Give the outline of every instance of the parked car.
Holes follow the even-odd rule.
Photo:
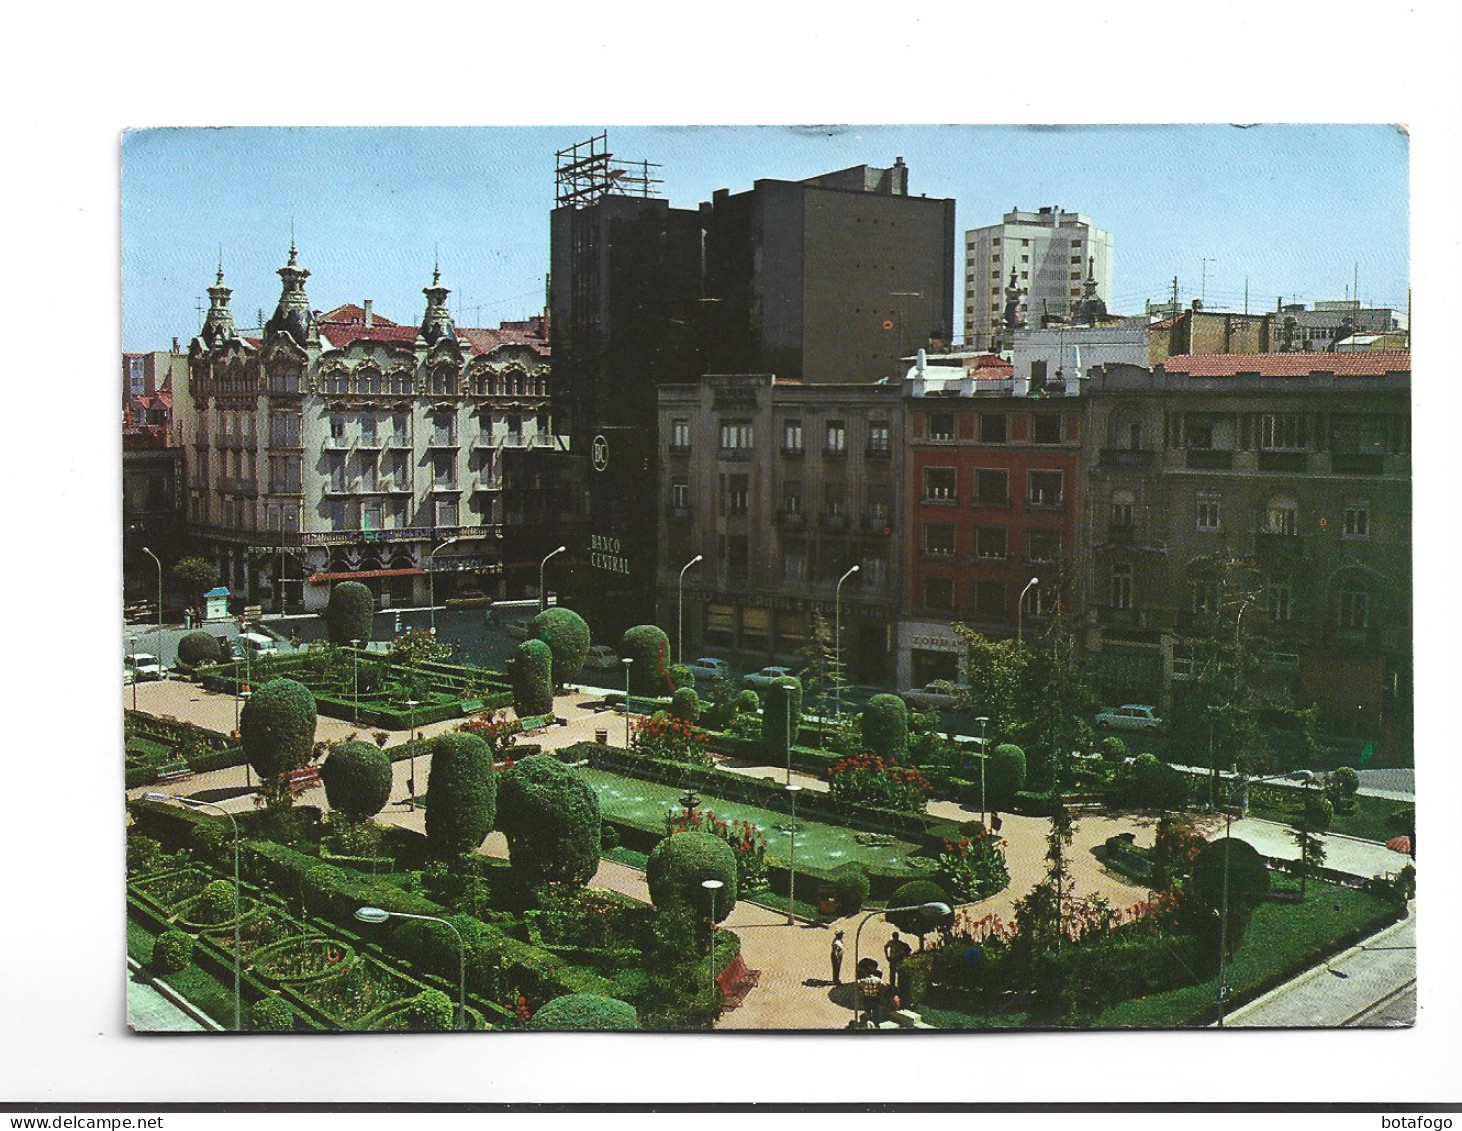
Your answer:
[[[135,682],[162,679],[162,669],[158,658],[154,655],[146,653],[134,653],[124,656],[124,666],[125,678],[127,682]]]
[[[745,686],[755,689],[764,689],[780,679],[793,676],[791,669],[780,666],[768,666],[744,677]]]
[[[712,657],[701,657],[689,662],[686,666],[692,671],[697,683],[697,687],[703,689],[718,680],[729,678],[730,674],[729,669],[725,661]]]
[[[518,640],[526,640],[528,636],[529,626],[528,622],[524,621],[511,621],[506,624],[506,630],[509,636]]]
[[[237,638],[239,646],[252,660],[278,655],[278,648],[274,639],[261,633],[241,632]]]
[[[618,671],[621,667],[621,660],[613,650],[604,645],[594,645],[589,649],[584,664],[585,669],[600,671]]]
[[[950,709],[958,705],[966,690],[947,680],[934,680],[920,688],[910,689],[900,693],[908,707],[919,710],[940,709]]]
[[[1094,719],[1095,725],[1116,729],[1142,730],[1161,728],[1165,721],[1157,715],[1155,707],[1141,704],[1128,704],[1113,708],[1107,708],[1098,713]]]

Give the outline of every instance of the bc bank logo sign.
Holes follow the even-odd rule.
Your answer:
[[[603,472],[607,467],[609,460],[609,445],[604,435],[600,434],[595,436],[592,442],[592,464],[596,471]]]

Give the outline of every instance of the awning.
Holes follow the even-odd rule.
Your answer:
[[[311,583],[321,583],[344,580],[375,579],[409,576],[423,576],[426,571],[420,568],[402,568],[377,570],[336,572],[312,574],[306,580]]]

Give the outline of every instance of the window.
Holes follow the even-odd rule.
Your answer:
[[[439,528],[450,528],[458,525],[458,501],[453,498],[435,500],[434,512],[435,526]]]
[[[450,446],[456,443],[455,414],[447,412],[439,412],[432,415],[433,432],[433,445]]]
[[[886,454],[891,450],[891,436],[889,423],[882,421],[870,422],[869,429],[868,449],[869,453]]]
[[[1344,513],[1343,528],[1344,536],[1350,538],[1369,538],[1369,514],[1368,503],[1364,501],[1353,501],[1347,503]]]
[[[1199,580],[1192,583],[1192,611],[1196,614],[1203,614],[1214,615],[1218,613],[1220,601],[1220,591],[1217,582],[1209,580]]]
[[[1368,594],[1364,589],[1353,583],[1340,589],[1338,596],[1337,621],[1339,627],[1351,629],[1364,629],[1368,627]]]
[[[954,579],[937,577],[924,577],[923,582],[923,602],[925,607],[934,610],[952,610],[954,601]]]
[[[1007,418],[1005,414],[989,413],[981,413],[979,418],[980,424],[980,439],[981,443],[1002,444],[1007,441]]]
[[[1121,563],[1112,565],[1111,574],[1110,604],[1113,609],[1128,610],[1132,608],[1133,580],[1133,570],[1130,564]]]
[[[378,444],[378,419],[374,413],[366,413],[361,416],[361,442],[363,446],[374,447]]]
[[[1121,491],[1113,494],[1111,503],[1110,520],[1111,527],[1123,530],[1131,530],[1134,525],[1134,496],[1129,492]]]
[[[1200,531],[1218,531],[1220,527],[1220,498],[1216,493],[1206,492],[1200,492],[1197,497],[1196,506],[1196,529]]]
[[[392,434],[392,443],[396,446],[405,446],[409,444],[408,429],[408,416],[404,413],[394,413],[391,418]]]
[[[928,418],[928,439],[942,442],[953,441],[956,435],[955,418],[954,413],[933,413]]]
[[[805,582],[808,577],[807,545],[801,540],[784,542],[782,561],[782,576],[785,581],[794,582]]]
[[[298,414],[291,412],[273,412],[270,418],[270,445],[276,447],[300,447],[300,419]]]
[[[1052,413],[1039,413],[1034,415],[1032,422],[1032,434],[1033,442],[1037,444],[1058,444],[1062,442],[1062,418],[1060,414]]]
[[[841,420],[832,420],[827,423],[825,434],[825,450],[828,454],[839,455],[845,455],[847,450],[847,439],[845,422]]]
[[[977,469],[975,473],[976,479],[976,500],[979,505],[988,506],[1009,506],[1008,472],[1004,470],[986,469]]]
[[[364,501],[361,507],[361,530],[366,531],[373,531],[382,529],[382,504],[380,500]]]
[[[956,553],[955,530],[953,524],[925,523],[923,527],[923,551],[926,556],[940,558],[952,558]]]
[[[1007,530],[1002,527],[980,527],[975,530],[975,557],[984,560],[1004,560],[1007,555]]]
[[[329,490],[339,492],[344,491],[346,486],[345,469],[345,453],[329,453],[327,460],[326,475]]]
[[[348,503],[344,500],[335,499],[329,502],[327,506],[328,517],[331,529],[336,531],[350,529],[350,525],[348,509]]]
[[[688,419],[673,419],[671,427],[671,451],[686,452],[690,451],[691,442],[690,437],[690,425]]]
[[[450,489],[456,487],[456,461],[453,453],[447,452],[438,452],[432,454],[433,470],[433,487]]]
[[[373,492],[377,490],[377,458],[374,452],[361,455],[359,463],[360,471],[361,489],[367,492]]]
[[[1269,614],[1271,622],[1278,624],[1287,622],[1291,619],[1292,607],[1292,596],[1290,583],[1287,578],[1279,578],[1271,581],[1268,591]]]
[[[1302,415],[1286,414],[1265,414],[1260,417],[1260,428],[1259,447],[1266,450],[1279,451],[1308,451],[1308,418]]]
[[[790,454],[801,454],[804,450],[803,426],[801,420],[794,419],[785,422],[783,432],[783,452]]]
[[[986,620],[1004,620],[1006,613],[1006,587],[1003,581],[991,579],[981,579],[974,583],[973,599],[975,613]]]
[[[953,503],[957,501],[956,484],[956,468],[930,467],[923,470],[923,497],[925,502],[946,503]]]
[[[722,475],[721,480],[723,493],[722,504],[723,513],[742,515],[747,514],[749,491],[749,478],[745,475]]]
[[[1028,505],[1035,507],[1049,507],[1056,508],[1063,505],[1063,473],[1059,471],[1033,471],[1028,472]]]
[[[1174,679],[1186,680],[1192,678],[1195,662],[1193,649],[1191,645],[1181,644],[1173,644],[1171,672]]]
[[[750,451],[753,446],[753,433],[752,422],[748,420],[723,420],[720,426],[720,446],[723,451]]]
[[[887,583],[887,563],[884,557],[870,555],[862,558],[860,565],[860,586],[865,589],[872,588],[876,589],[883,588]]]
[[[842,483],[826,483],[824,489],[824,513],[831,517],[839,517],[845,513],[845,489]]]
[[[801,495],[802,489],[800,483],[788,483],[783,488],[782,508],[784,515],[802,515]]]
[[[1046,360],[1033,360],[1030,366],[1030,391],[1033,393],[1045,390],[1048,372],[1048,366]],[[1058,442],[1059,436],[1057,441],[1047,441],[1050,442]]]
[[[406,489],[410,481],[409,466],[409,460],[406,453],[395,453],[388,465],[388,473],[392,486],[399,490]]]
[[[1293,536],[1297,534],[1297,507],[1294,500],[1284,497],[1277,497],[1270,500],[1267,508],[1265,532],[1274,535]]]
[[[684,478],[676,478],[671,481],[671,506],[677,510],[685,510],[689,508],[689,487],[688,480]]]
[[[1054,611],[1057,603],[1056,589],[1041,585],[1030,587],[1026,595],[1024,605],[1026,617],[1043,617],[1051,615]]]
[[[1059,560],[1061,552],[1061,534],[1057,531],[1030,530],[1027,536],[1027,560],[1032,563],[1055,563]]]

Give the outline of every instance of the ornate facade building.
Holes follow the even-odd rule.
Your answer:
[[[484,330],[455,327],[438,271],[425,289],[426,307],[420,326],[403,326],[374,314],[369,301],[320,313],[310,309],[296,250],[291,246],[278,305],[257,339],[236,331],[220,269],[203,327],[189,346],[189,386],[179,413],[184,425],[189,532],[237,598],[281,610],[322,608],[334,580],[353,579],[367,583],[384,606],[461,596],[515,596],[536,579],[538,543],[552,535],[554,463],[567,446],[552,428],[547,338],[541,319]]]

